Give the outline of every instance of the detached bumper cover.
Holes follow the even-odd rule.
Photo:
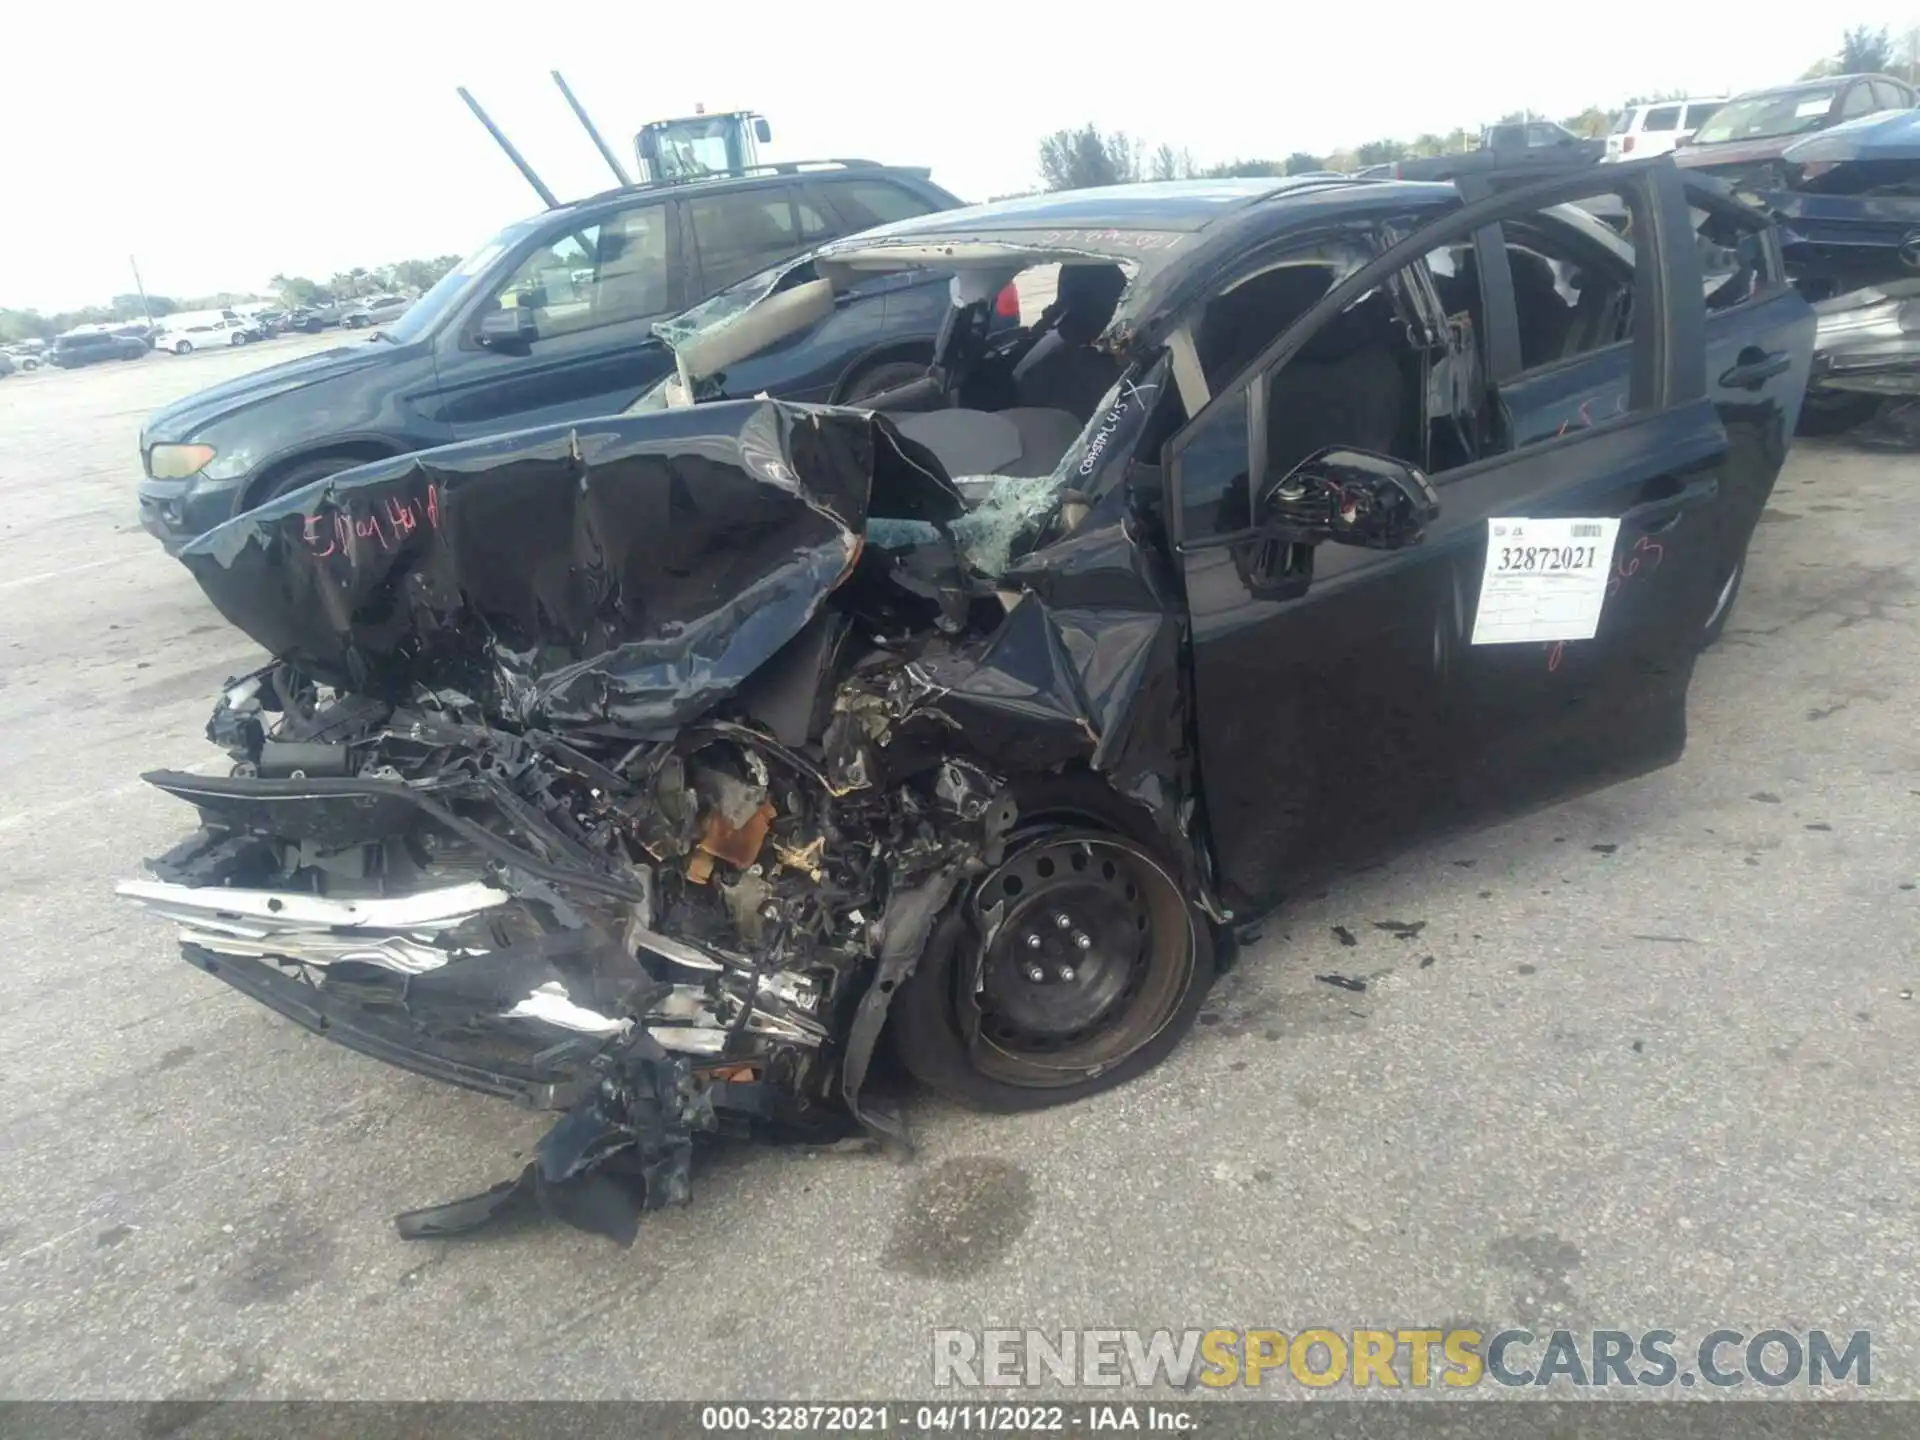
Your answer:
[[[1816,304],[1817,326],[1812,382],[1820,388],[1868,393],[1899,394],[1920,393],[1920,278],[1866,288]]]

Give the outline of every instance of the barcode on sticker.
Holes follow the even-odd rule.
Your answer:
[[[1576,523],[1570,526],[1571,537],[1575,539],[1592,538],[1599,538],[1602,532],[1602,526],[1596,523]]]

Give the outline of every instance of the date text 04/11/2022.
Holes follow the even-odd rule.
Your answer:
[[[713,1405],[701,1407],[701,1431],[714,1434],[811,1433],[1005,1433],[1010,1434],[1147,1431],[1184,1434],[1198,1429],[1197,1417],[1187,1408],[1155,1404],[1002,1404],[964,1403],[907,1405],[814,1403],[810,1404]]]

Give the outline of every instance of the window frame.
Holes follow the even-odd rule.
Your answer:
[[[784,183],[779,185],[723,190],[704,195],[696,194],[685,197],[683,235],[687,250],[687,272],[697,278],[697,291],[703,300],[760,271],[781,263],[783,258],[800,255],[813,247],[802,238],[800,219],[795,202],[796,185]],[[784,202],[794,248],[781,257],[769,257],[721,283],[715,283],[707,275],[706,260],[694,211],[701,202],[723,203],[742,199],[762,205]]]
[[[894,178],[868,174],[852,173],[818,181],[816,188],[824,196],[843,227],[843,234],[857,234],[869,229],[938,212],[942,208],[934,199]],[[841,198],[853,199],[850,193],[855,185],[879,185],[911,199],[924,208],[909,216],[898,217],[894,220],[880,219],[869,223],[842,205]]]
[[[1637,260],[1644,246],[1648,264],[1636,264],[1627,412],[1557,441],[1525,447],[1532,458],[1559,444],[1589,441],[1597,433],[1635,424],[1706,396],[1704,295],[1685,185],[1668,157],[1658,157],[1608,166],[1604,177],[1586,169],[1497,190],[1489,176],[1466,176],[1456,183],[1466,203],[1407,235],[1336,286],[1263,349],[1232,382],[1214,394],[1167,443],[1164,454],[1165,514],[1175,554],[1235,544],[1258,536],[1256,528],[1212,534],[1190,542],[1186,529],[1182,467],[1183,453],[1224,404],[1246,403],[1249,500],[1263,481],[1264,444],[1255,449],[1255,417],[1265,415],[1257,398],[1269,373],[1289,361],[1355,300],[1438,248],[1472,237],[1489,331],[1488,382],[1497,388],[1514,374],[1496,370],[1493,341],[1504,331],[1517,363],[1518,339],[1510,272],[1498,222],[1603,194],[1624,193],[1633,219]],[[1502,451],[1447,472],[1449,482],[1473,476],[1486,466],[1511,463],[1519,452]]]
[[[459,349],[492,353],[478,339],[480,321],[533,255],[589,228],[597,230],[616,218],[646,208],[662,209],[665,228],[667,282],[666,315],[686,309],[685,246],[681,232],[680,207],[674,198],[651,196],[627,205],[570,215],[556,226],[538,228],[490,266],[491,282],[474,286],[475,295],[456,319],[449,333],[459,336]],[[645,317],[630,317],[537,337],[530,343],[536,346],[574,337],[591,336]]]

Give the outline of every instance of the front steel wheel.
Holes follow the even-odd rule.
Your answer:
[[[1117,1086],[1160,1063],[1192,1027],[1215,972],[1209,925],[1146,840],[1108,830],[1041,826],[1010,842],[1007,856],[945,915],[893,1006],[898,1054],[910,1073],[935,1090],[977,1108],[999,1111],[1029,1110],[1065,1103]]]

